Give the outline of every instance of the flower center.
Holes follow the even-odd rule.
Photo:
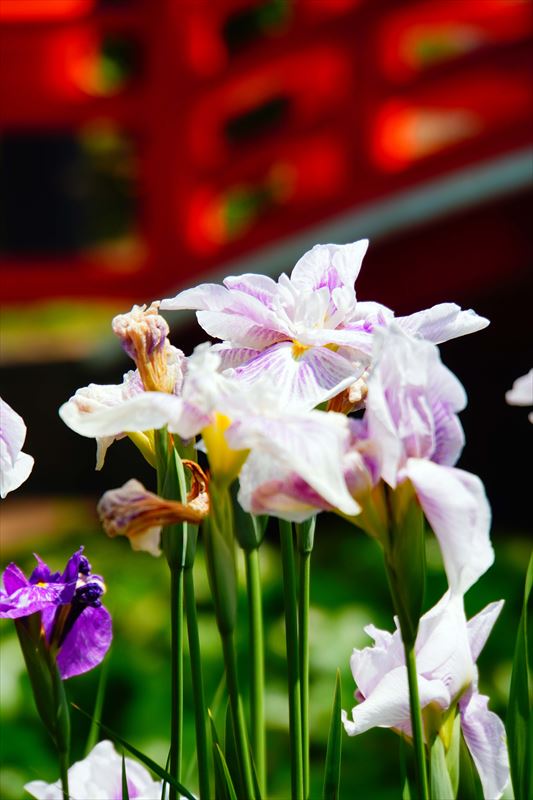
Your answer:
[[[293,340],[292,349],[292,355],[294,359],[299,359],[311,346],[303,344],[297,340]]]

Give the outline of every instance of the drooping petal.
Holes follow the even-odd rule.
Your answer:
[[[281,470],[278,459],[273,459],[262,452],[251,453],[244,465],[239,476],[240,487],[238,497],[239,502],[246,511],[257,515],[266,514],[295,522],[302,522],[322,510],[331,509],[330,505],[299,476],[294,473]]]
[[[363,366],[356,366],[328,348],[300,348],[290,342],[282,342],[266,349],[258,357],[235,369],[235,376],[240,380],[252,385],[263,380],[266,373],[280,395],[281,401],[289,405],[297,403],[303,408],[312,408],[337,394],[357,379],[363,370]]]
[[[504,605],[504,600],[491,603],[467,622],[467,630],[470,649],[474,662],[476,662],[479,655],[484,646],[497,619]]]
[[[465,741],[476,765],[483,789],[484,797],[499,800],[509,780],[509,765],[505,729],[503,723],[496,714],[488,710],[488,696],[480,695],[474,687],[460,699],[459,705],[461,717],[461,727]]]
[[[405,473],[414,485],[421,506],[439,542],[451,591],[464,594],[493,563],[494,555],[489,536],[491,513],[482,482],[477,476],[459,469],[439,465],[426,460],[412,458],[407,461]]]
[[[223,283],[228,289],[245,293],[255,298],[268,308],[272,308],[273,300],[277,293],[277,283],[271,278],[262,274],[245,273],[237,276],[229,276],[224,279]]]
[[[3,500],[8,493],[18,488],[25,482],[31,473],[34,465],[34,458],[28,454],[20,452],[10,470],[0,471],[0,496]]]
[[[26,426],[21,416],[10,407],[4,400],[0,397],[0,496],[3,500],[8,493],[18,488],[29,476],[33,468],[34,460],[30,455],[21,452],[26,436]]]
[[[427,340],[435,344],[439,344],[454,338],[482,330],[490,324],[489,320],[479,315],[471,309],[463,310],[456,303],[441,303],[430,308],[407,316],[396,318],[397,323],[407,333]]]
[[[357,735],[375,727],[398,727],[409,721],[410,715],[409,696],[406,666],[400,666],[388,672],[376,686],[369,697],[352,709],[353,722],[348,719],[345,713],[343,717],[343,722],[346,732],[351,736]],[[421,709],[433,701],[443,708],[447,708],[451,700],[449,691],[442,681],[437,679],[428,679],[418,674],[418,684]]]
[[[62,644],[57,657],[57,662],[62,679],[66,679],[83,673],[95,667],[101,662],[110,646],[112,639],[112,626],[110,613],[103,607],[96,607],[88,606],[83,611],[74,624]]]
[[[116,405],[107,407],[102,407],[89,413],[80,410],[76,404],[69,401],[61,406],[59,410],[60,417],[74,431],[79,434],[90,438],[115,436],[130,431],[143,431],[160,428],[169,423],[179,415],[182,409],[182,399],[173,395],[161,392],[144,392],[129,400],[123,401]]]
[[[277,460],[281,470],[296,473],[330,505],[348,515],[357,514],[361,509],[349,493],[345,483],[342,465],[342,456],[349,437],[348,421],[342,415],[317,411],[279,418],[269,418],[265,416],[245,417],[235,421],[225,434],[232,449],[251,449]]]

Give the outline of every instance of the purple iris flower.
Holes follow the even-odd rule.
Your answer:
[[[106,591],[102,577],[93,573],[81,546],[69,559],[63,573],[53,571],[36,555],[37,565],[28,579],[16,564],[12,563],[4,570],[0,592],[0,618],[21,619],[37,613],[41,613],[41,631],[50,650],[55,653],[57,665],[62,679],[81,674],[98,665],[104,657],[112,641],[112,629],[110,613],[102,605],[101,596]]]

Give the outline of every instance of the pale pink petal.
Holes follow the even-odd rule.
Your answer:
[[[489,536],[491,513],[482,482],[477,476],[455,468],[439,465],[423,459],[411,459],[407,461],[405,473],[414,485],[421,506],[439,542],[451,591],[464,594],[493,563],[494,555]]]
[[[211,311],[197,311],[197,318],[200,325],[209,336],[228,341],[236,346],[261,349],[281,340],[289,338],[289,333],[286,329],[280,330],[283,326],[278,323],[270,322],[263,322],[257,319],[258,314],[253,317],[225,312]]]
[[[161,310],[203,310],[222,311],[226,309],[229,303],[230,292],[224,287],[217,284],[201,284],[199,286],[185,290],[179,293],[173,298],[163,299],[159,306]]]
[[[327,348],[309,348],[301,353],[289,341],[271,346],[247,363],[235,369],[235,376],[240,380],[252,385],[264,379],[266,373],[281,399],[289,404],[297,402],[303,407],[311,408],[331,398],[354,382],[363,371],[363,365],[357,366]]]
[[[212,346],[212,351],[217,353],[220,358],[220,370],[233,369],[246,363],[259,355],[261,351],[253,348],[237,347],[233,347],[227,343],[220,343]]]
[[[330,509],[332,507],[300,477],[293,472],[281,468],[278,460],[270,457],[263,452],[253,452],[248,458],[239,475],[240,488],[238,498],[240,504],[247,511],[257,515],[266,514],[295,522],[302,522],[322,510]]]
[[[489,698],[480,694],[475,690],[470,690],[460,701],[459,705],[461,717],[461,725],[463,736],[477,768],[483,789],[484,797],[491,800],[499,800],[509,780],[509,763],[505,730],[504,726],[499,717],[488,709]]]
[[[399,727],[409,721],[410,715],[409,697],[406,666],[399,666],[387,673],[374,689],[369,697],[352,709],[353,721],[348,720],[347,715],[343,713],[343,721],[346,732],[351,736],[357,735],[375,727]],[[418,684],[421,709],[433,702],[443,708],[447,708],[451,702],[450,693],[442,681],[427,678],[418,674]]]
[[[484,646],[497,619],[504,605],[504,599],[487,605],[483,610],[469,620],[467,624],[467,630],[470,649],[474,663],[476,662],[479,655]]]
[[[299,476],[330,505],[349,515],[357,514],[361,509],[349,493],[345,483],[342,465],[342,457],[349,435],[347,418],[339,414],[320,412],[309,412],[277,418],[245,416],[233,423],[226,432],[226,439],[233,450],[250,449],[278,461],[280,472],[294,472]]]
[[[367,634],[374,639],[375,644],[360,650],[354,648],[350,661],[350,667],[355,683],[363,697],[369,697],[386,673],[405,664],[405,658],[403,644],[398,629],[393,634],[376,628],[372,625],[368,625],[364,629]]]
[[[489,325],[489,320],[476,314],[472,309],[462,310],[456,303],[441,303],[430,308],[407,316],[395,318],[397,322],[404,331],[437,344],[471,333],[481,330]]]

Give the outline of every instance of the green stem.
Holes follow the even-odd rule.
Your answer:
[[[285,617],[286,646],[288,669],[289,714],[291,765],[291,794],[292,800],[304,800],[302,740],[301,700],[297,612],[296,593],[296,583],[292,528],[292,524],[283,520],[279,521],[283,575]]]
[[[247,800],[253,800],[256,794],[254,784],[243,709],[239,691],[236,657],[232,632],[221,633],[226,677],[226,684],[228,692],[236,742],[237,753],[244,787]]]
[[[200,796],[201,800],[210,800],[208,751],[206,725],[206,708],[202,672],[202,666],[194,584],[193,569],[189,568],[184,571],[184,582],[185,602],[192,681],[193,697],[195,717],[196,745]]]
[[[303,771],[304,793],[306,799],[309,795],[309,608],[310,586],[310,574],[311,552],[299,552],[298,564],[299,570],[299,591],[298,614],[299,644],[299,657],[301,681],[301,709],[302,731]]]
[[[68,772],[68,763],[69,759],[67,751],[58,751],[59,767],[60,771],[60,775],[62,790],[63,795],[66,799],[70,797],[69,791]]]
[[[264,708],[264,644],[261,587],[258,548],[244,551],[245,557],[246,577],[248,601],[249,637],[251,655],[250,664],[250,697],[251,719],[251,739],[258,781],[261,794],[265,794],[266,780],[266,750]]]
[[[171,737],[169,769],[171,775],[180,782],[182,753],[181,754],[183,721],[183,580],[184,570],[180,568],[171,568],[171,706]],[[169,786],[169,800],[177,800],[177,792],[174,786]]]
[[[410,645],[404,644],[409,690],[411,720],[418,790],[420,800],[429,800],[429,793],[424,741],[423,734],[423,726],[419,696],[416,662],[414,644]]]

